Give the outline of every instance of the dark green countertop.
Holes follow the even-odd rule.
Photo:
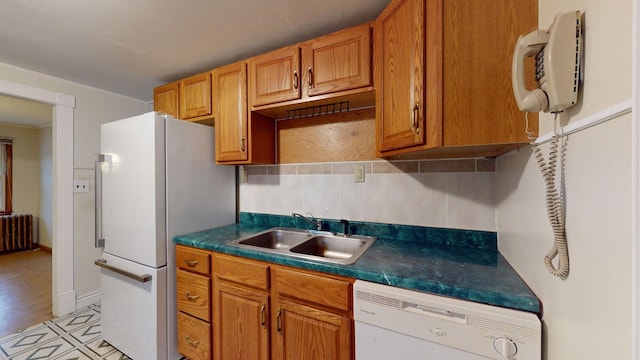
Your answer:
[[[392,286],[420,291],[541,314],[541,305],[537,298],[494,246],[495,241],[485,241],[487,237],[491,240],[491,233],[477,232],[481,241],[474,240],[474,246],[468,246],[468,240],[461,241],[464,246],[452,245],[452,238],[474,238],[474,233],[462,229],[460,235],[454,230],[387,225],[382,231],[371,231],[371,223],[356,223],[351,226],[359,234],[377,236],[377,241],[354,265],[337,265],[251,250],[226,244],[231,241],[277,226],[306,228],[303,224],[281,217],[284,221],[256,221],[252,214],[242,213],[240,223],[175,237],[174,242],[178,244],[327,273],[335,274]],[[416,230],[427,229],[433,240],[425,241],[424,234],[418,238]],[[414,232],[406,237],[406,227]],[[328,229],[333,230],[334,223]]]

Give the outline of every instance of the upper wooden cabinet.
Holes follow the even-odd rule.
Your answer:
[[[178,119],[179,93],[179,82],[174,82],[167,84],[163,85],[154,89],[154,111],[159,112],[170,115]]]
[[[216,161],[220,162],[229,161],[243,161],[247,160],[246,148],[248,136],[247,126],[248,122],[246,95],[246,62],[239,62],[216,69],[212,72],[213,80],[213,113],[217,123],[215,133],[215,147]]]
[[[315,39],[302,44],[302,67],[305,72],[303,86],[306,96],[313,96],[364,87],[372,85],[371,58],[371,29],[370,24],[365,24]]]
[[[338,96],[346,96],[367,91],[372,93],[371,24],[368,23],[331,34],[255,57],[249,60],[249,77],[250,109],[259,111],[278,118],[278,109],[273,112],[269,109],[291,106],[301,107],[300,104],[315,101],[323,101],[329,103]],[[367,102],[366,97],[358,97],[355,102]],[[368,105],[374,105],[372,95]]]
[[[247,65],[245,61],[242,61],[215,69],[212,73],[212,110],[215,121],[215,151],[217,163],[232,164],[273,163],[275,159],[275,125],[273,120],[259,114],[252,114],[248,112],[247,95]]]
[[[409,158],[484,156],[495,156],[527,143],[524,113],[518,111],[511,89],[511,60],[517,37],[537,26],[537,2],[533,0],[517,1],[506,0],[484,1],[476,6],[462,0],[393,0],[374,23],[374,43],[376,96],[377,156],[392,158]],[[529,114],[530,130],[537,131],[537,114]]]
[[[212,113],[211,100],[211,73],[209,72],[196,75],[180,80],[180,93],[179,98],[180,102],[179,113],[179,118],[184,120],[197,118],[210,117]]]
[[[300,48],[296,45],[251,58],[249,61],[251,80],[249,85],[251,97],[251,105],[256,106],[291,100],[300,98]]]

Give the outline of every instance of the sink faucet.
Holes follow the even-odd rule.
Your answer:
[[[348,220],[342,219],[340,221],[343,225],[343,233],[345,237],[349,237],[351,236],[349,228],[350,225]]]
[[[318,231],[320,231],[322,227],[322,220],[320,219],[314,219],[312,214],[309,214],[311,218],[308,218],[298,213],[292,213],[292,215],[295,219],[295,217],[299,217],[302,219],[315,226]]]

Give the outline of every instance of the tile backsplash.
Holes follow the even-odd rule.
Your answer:
[[[294,164],[244,167],[247,173],[248,182],[240,184],[240,211],[281,215],[289,215],[293,212],[310,213],[319,218],[339,219],[424,226],[496,231],[495,212],[495,188],[494,179],[495,163],[493,159],[471,159],[403,161],[372,161],[341,163]],[[355,183],[354,167],[358,165],[363,165],[365,174],[365,183]]]

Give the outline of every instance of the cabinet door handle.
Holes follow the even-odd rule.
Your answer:
[[[261,306],[260,313],[260,317],[261,325],[264,327],[266,325],[265,314],[265,304],[262,304]]]
[[[294,71],[293,78],[293,85],[294,91],[298,89],[299,79],[297,71]]]
[[[186,298],[190,301],[196,301],[201,296],[197,295],[190,295],[189,292],[186,292],[185,294]]]
[[[241,139],[241,152],[245,152],[245,147],[246,149],[245,143],[245,139],[243,136]]]
[[[198,346],[199,342],[199,341],[191,339],[189,336],[186,336],[185,339],[186,342],[192,347],[196,348]]]
[[[185,257],[184,261],[186,265],[190,267],[194,267],[198,265],[199,263],[199,261],[197,260],[190,260],[186,258]]]
[[[313,74],[312,69],[310,66],[308,69],[308,88],[311,89],[313,88]]]
[[[281,309],[278,309],[278,311],[276,317],[276,323],[277,331],[278,333],[282,333],[281,320]]]
[[[419,134],[420,129],[419,126],[419,120],[418,122],[420,106],[419,102],[416,102],[412,112],[411,126],[415,134]]]

